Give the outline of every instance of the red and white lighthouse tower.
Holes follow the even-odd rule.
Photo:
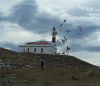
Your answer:
[[[53,27],[52,32],[52,43],[55,47],[56,43],[56,38],[57,32],[55,27]]]

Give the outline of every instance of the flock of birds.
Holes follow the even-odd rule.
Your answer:
[[[65,46],[66,47],[64,52],[63,53],[63,54],[67,53],[68,55],[70,51],[71,53],[71,48],[70,44],[71,40],[70,42],[71,38],[71,33],[72,35],[74,30],[72,29],[66,29],[63,27],[64,25],[67,21],[66,18],[59,26],[58,24],[58,28],[54,27],[55,28],[57,29],[58,33],[56,34],[60,37],[59,38],[57,41],[57,45],[60,46]],[[76,28],[73,28],[77,30],[76,36],[77,35],[78,36],[82,36],[82,33],[84,29],[82,26],[76,26]]]

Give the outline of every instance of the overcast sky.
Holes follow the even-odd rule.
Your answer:
[[[59,29],[58,27],[63,21],[65,19],[67,20],[63,27],[62,26],[61,34],[66,35],[65,29],[70,29],[72,33],[71,32],[70,39],[71,55],[74,55],[81,59],[82,59],[93,64],[98,65],[100,66],[100,5],[99,7],[100,0],[0,0],[0,47],[3,47],[15,50],[17,50],[17,46],[25,42],[34,41],[44,39],[50,41],[51,39],[51,30],[53,26],[55,26]],[[77,34],[79,33],[77,27],[77,26],[81,26],[84,28],[81,32],[82,35],[80,36]],[[65,48],[67,47],[62,47]]]

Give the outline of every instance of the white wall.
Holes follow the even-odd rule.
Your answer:
[[[41,47],[37,46],[39,47],[35,46],[37,47],[32,46],[34,47],[30,46],[26,47],[28,46],[24,47],[26,46],[22,47],[19,47],[19,52],[24,52],[24,48],[26,53],[27,51],[28,53],[28,49],[29,47],[29,52],[36,53],[51,54],[53,54],[57,53],[57,48],[51,47],[53,46],[47,46],[43,47],[39,46]],[[36,48],[36,52],[34,52],[34,48]],[[43,48],[43,52],[41,52],[41,48]]]

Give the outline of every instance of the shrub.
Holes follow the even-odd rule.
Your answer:
[[[88,69],[87,75],[90,76],[95,76],[95,70],[91,69],[89,71]]]

